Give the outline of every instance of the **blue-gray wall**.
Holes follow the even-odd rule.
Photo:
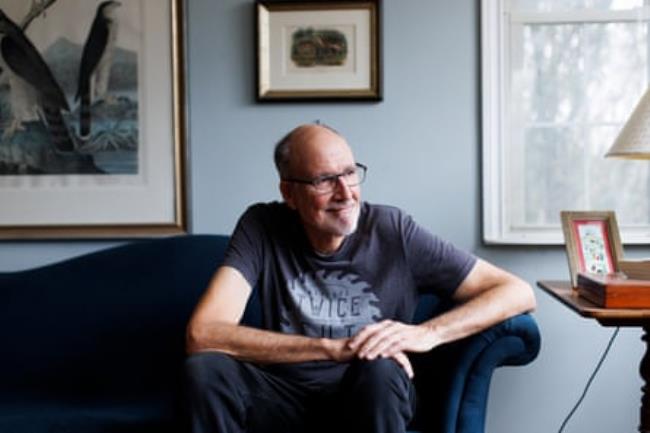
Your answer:
[[[320,119],[346,134],[359,160],[371,167],[363,193],[368,201],[395,204],[409,211],[419,222],[436,233],[525,278],[531,284],[540,279],[567,279],[568,273],[564,251],[559,247],[484,247],[480,240],[480,60],[478,0],[385,0],[383,14],[384,102],[376,104],[299,104],[259,105],[254,102],[253,6],[251,0],[188,0],[189,121],[191,152],[192,221],[194,233],[229,233],[241,211],[252,201],[279,199],[271,155],[274,141],[296,124]],[[579,396],[612,330],[579,318],[538,290],[539,307],[536,316],[543,333],[543,350],[537,361],[529,367],[500,369],[494,377],[488,411],[488,433],[546,433],[557,431],[563,418]],[[641,383],[637,371],[643,348],[638,330],[623,329],[583,405],[566,432],[585,433],[636,431]],[[0,270],[24,269],[111,245],[111,243],[64,242],[33,242],[29,243],[0,243]],[[637,250],[631,253],[642,256],[648,250]]]

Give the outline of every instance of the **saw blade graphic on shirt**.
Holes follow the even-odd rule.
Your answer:
[[[283,310],[281,327],[284,332],[317,337],[342,338],[354,335],[365,326],[379,321],[383,317],[379,308],[379,300],[368,283],[360,279],[358,275],[340,271],[328,272],[323,270],[313,273],[304,274],[289,282],[288,287],[289,298],[287,308]]]

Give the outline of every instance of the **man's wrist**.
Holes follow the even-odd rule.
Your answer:
[[[348,339],[338,339],[320,338],[318,341],[320,346],[325,354],[327,360],[331,360],[341,362],[348,360],[352,357],[353,351],[347,347]]]
[[[326,338],[319,338],[317,341],[321,350],[324,354],[325,358],[328,360],[335,360],[336,354],[337,349],[334,340]]]
[[[440,326],[434,323],[427,322],[420,325],[425,329],[425,338],[424,338],[428,345],[430,350],[442,344],[442,340]]]

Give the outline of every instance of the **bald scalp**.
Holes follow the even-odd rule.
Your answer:
[[[325,131],[332,133],[343,139],[345,139],[340,133],[330,126],[323,124],[303,124],[293,129],[280,140],[276,145],[274,151],[274,161],[281,180],[291,177],[291,154],[297,150],[297,146],[310,141],[316,135]]]

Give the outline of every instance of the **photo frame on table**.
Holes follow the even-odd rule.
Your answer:
[[[570,272],[572,287],[577,287],[577,276],[579,272],[587,273],[608,274],[619,272],[619,262],[623,257],[623,250],[615,213],[611,211],[561,211],[561,217],[566,249]]]
[[[357,0],[339,1],[258,1],[256,5],[256,96],[258,101],[364,100],[377,101],[382,99],[381,87],[380,38],[380,0],[362,1]]]
[[[39,2],[0,1],[0,6],[12,31],[11,37],[33,64],[21,66],[11,57],[4,58],[8,85],[0,89],[0,231],[0,239],[131,238],[187,233],[186,198],[186,122],[184,68],[184,0],[136,0],[125,2],[103,2],[99,0],[47,0]],[[97,30],[108,32],[108,44],[93,40]],[[102,15],[112,26],[102,30],[96,15]],[[19,83],[21,77],[27,84],[27,89]],[[30,92],[38,96],[30,99]]]

